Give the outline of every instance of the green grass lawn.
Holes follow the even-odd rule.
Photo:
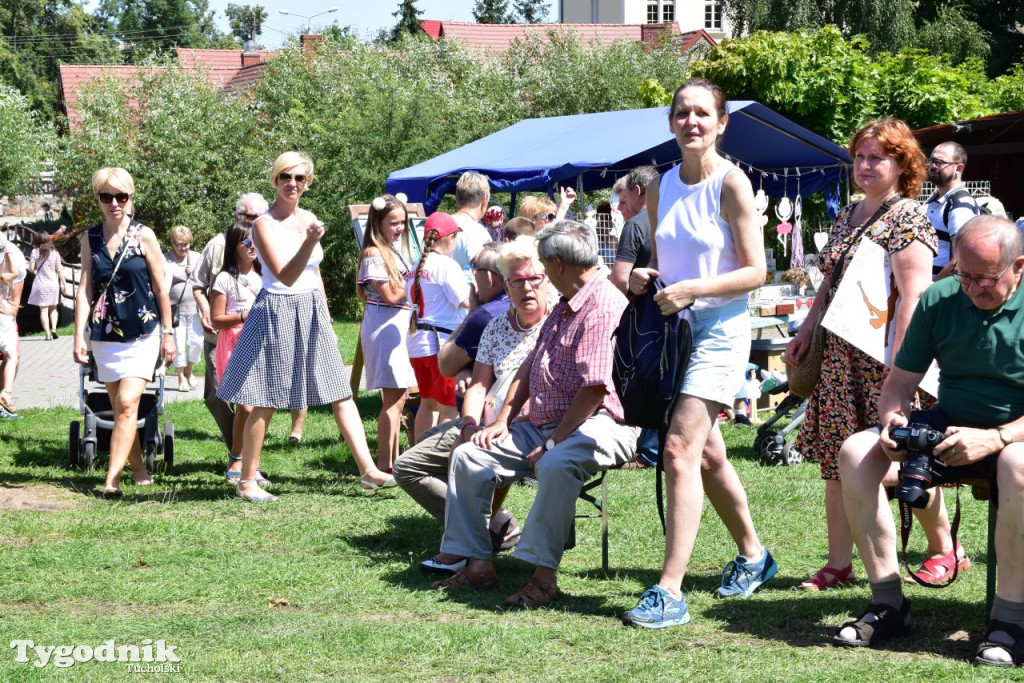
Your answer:
[[[976,563],[952,588],[939,591],[908,587],[915,621],[914,634],[880,650],[842,650],[826,644],[837,626],[865,607],[870,597],[859,560],[857,586],[813,595],[795,587],[825,562],[823,489],[815,464],[773,469],[760,465],[752,449],[753,430],[726,429],[731,457],[747,489],[758,530],[781,565],[780,575],[749,600],[719,601],[711,598],[722,568],[736,550],[708,504],[684,587],[694,621],[660,633],[624,628],[617,619],[658,576],[663,550],[651,471],[619,471],[609,474],[611,577],[600,574],[600,520],[578,520],[578,546],[565,556],[559,577],[564,596],[549,609],[508,613],[502,601],[528,578],[531,568],[507,555],[497,560],[501,589],[449,597],[426,590],[431,580],[416,569],[417,562],[437,552],[441,529],[399,489],[368,498],[362,495],[355,467],[325,408],[312,410],[301,447],[288,447],[288,416],[277,417],[268,435],[263,464],[282,499],[274,505],[252,505],[236,499],[221,477],[227,460],[202,401],[169,404],[166,415],[176,426],[176,463],[152,488],[136,489],[127,478],[122,502],[100,500],[103,471],[79,472],[66,469],[67,429],[78,413],[69,409],[25,410],[25,420],[0,422],[0,626],[8,642],[24,639],[39,645],[142,645],[145,638],[174,645],[188,680],[765,680],[845,680],[1024,679],[1023,673],[975,669],[967,664],[984,624],[986,506],[966,496],[960,538]],[[15,663],[15,649],[0,648],[0,680],[107,679],[125,675],[125,664],[86,662],[67,670]],[[379,399],[366,393],[358,402],[374,450]],[[535,490],[514,486],[506,505],[523,521]],[[350,324],[339,326],[348,361],[355,338]],[[911,561],[920,562],[924,541],[918,533]]]

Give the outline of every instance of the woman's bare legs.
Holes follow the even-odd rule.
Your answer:
[[[439,423],[438,416],[441,406],[435,399],[425,398],[421,397],[414,421],[414,427],[413,442],[415,443],[424,432]]]
[[[258,469],[267,428],[274,413],[275,408],[257,407],[251,407],[249,415],[246,420],[242,439],[242,469],[241,480],[238,486],[238,491],[246,495],[258,494],[263,491],[256,482],[259,477]]]
[[[294,437],[300,441],[302,437],[304,424],[308,413],[308,409],[293,409],[291,412],[291,424],[290,437]]]
[[[236,404],[235,407],[235,414],[232,426],[232,450],[229,454],[237,456],[241,454],[244,445],[247,421],[252,412],[252,407]],[[242,461],[231,460],[226,471],[233,472],[242,470]]]
[[[43,305],[39,307],[40,309],[40,322],[46,339],[51,339],[51,320],[50,311],[52,307]]]
[[[719,409],[718,405],[685,394],[680,396],[673,413],[664,453],[664,469],[666,476],[666,548],[663,569],[658,585],[675,596],[681,595],[681,586],[699,527],[704,498],[704,493],[701,472],[702,454],[711,434]]]
[[[406,389],[402,388],[381,388],[382,408],[379,415],[378,424],[378,450],[377,467],[381,470],[390,470],[399,454],[399,442],[402,413],[405,405]]]
[[[394,479],[379,470],[374,464],[369,451],[362,422],[353,398],[349,398],[335,402],[332,406],[333,415],[340,433],[348,445],[360,475],[364,480],[378,486]]]
[[[118,381],[105,383],[109,398],[113,407],[114,427],[111,433],[110,446],[110,457],[105,485],[108,490],[119,490],[120,477],[126,462],[130,465],[136,483],[150,480],[141,456],[141,450],[137,437],[138,403],[147,383],[143,378],[124,378]]]

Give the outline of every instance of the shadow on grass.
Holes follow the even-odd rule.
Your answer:
[[[823,616],[842,615],[843,621],[857,618],[871,601],[860,592],[853,594],[846,590],[828,591],[812,595],[794,592],[790,595],[767,590],[759,595],[772,594],[770,609],[759,608],[758,603],[739,600],[717,601],[703,613],[725,622],[724,630],[737,634],[746,634],[757,638],[782,642],[793,647],[833,647],[832,640],[838,629],[834,626],[823,622]],[[953,659],[967,659],[974,655],[975,648],[984,632],[985,620],[983,595],[976,603],[938,595],[912,596],[912,628],[909,634],[891,640],[871,649],[885,652],[936,655]]]

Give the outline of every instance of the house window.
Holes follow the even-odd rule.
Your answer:
[[[673,22],[675,18],[674,14],[675,4],[674,0],[664,0],[662,8],[662,22]]]
[[[705,3],[705,29],[722,31],[722,3],[718,0],[707,0]]]
[[[647,23],[660,23],[659,13],[659,9],[658,2],[652,2],[647,3]]]

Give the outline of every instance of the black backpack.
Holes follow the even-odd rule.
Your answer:
[[[673,316],[663,316],[653,298],[665,285],[657,278],[645,294],[633,297],[622,315],[614,336],[613,381],[623,406],[625,423],[633,426],[655,429],[667,428],[691,352],[692,340],[689,310],[684,310]]]
[[[633,426],[658,430],[659,440],[656,476],[656,494],[659,515],[664,532],[665,526],[662,489],[663,454],[670,420],[692,351],[692,331],[690,310],[685,309],[674,315],[664,316],[652,297],[666,285],[659,279],[655,279],[645,294],[633,297],[623,313],[614,335],[613,380],[623,407],[625,423]]]

